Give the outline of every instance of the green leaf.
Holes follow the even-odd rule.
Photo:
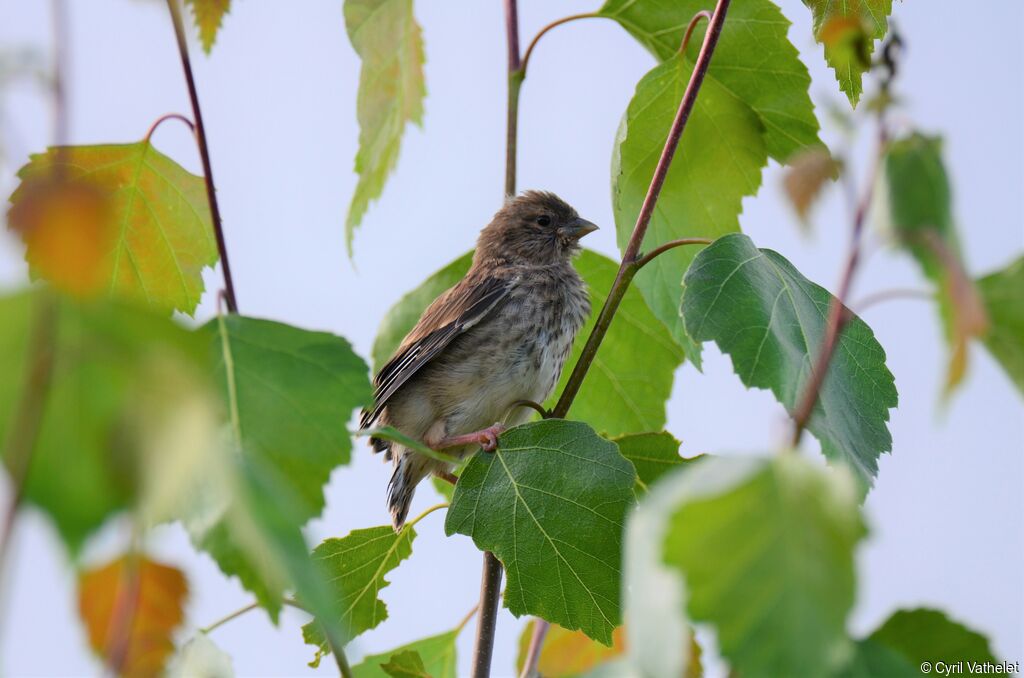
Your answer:
[[[833,297],[823,288],[806,279],[784,257],[771,250],[756,248],[747,236],[736,234],[721,238],[701,252],[686,276],[687,291],[683,301],[683,313],[688,331],[698,341],[715,341],[723,352],[731,356],[735,371],[746,386],[769,389],[791,414],[803,395],[826,331],[827,315]],[[882,452],[891,450],[891,436],[887,427],[889,409],[897,406],[897,394],[892,376],[885,364],[885,354],[868,325],[852,314],[837,344],[807,429],[820,440],[823,452],[830,460],[848,463],[864,487],[870,487],[877,472],[877,460]]]
[[[572,418],[589,422],[597,429],[611,435],[662,428],[666,420],[665,404],[671,394],[674,372],[683,359],[682,351],[672,341],[668,333],[657,323],[641,297],[633,290],[628,290],[584,383],[571,408]],[[468,253],[435,273],[388,311],[381,324],[372,351],[376,371],[387,361],[430,303],[439,295],[462,279],[472,263],[472,253]],[[559,385],[546,405],[551,408],[561,392],[596,321],[597,310],[603,305],[619,266],[607,257],[585,250],[573,263],[588,286],[593,313],[578,334],[571,356],[567,361]],[[635,350],[642,344],[644,351]]]
[[[671,470],[689,461],[680,456],[679,451],[680,442],[667,432],[643,433],[623,436],[613,439],[622,455],[631,462],[636,471],[638,484],[644,492],[656,481]]]
[[[208,55],[211,51],[224,16],[229,12],[230,0],[185,0],[191,9],[195,24],[199,32],[200,39],[204,50]]]
[[[611,443],[580,422],[547,420],[512,428],[501,435],[496,452],[476,454],[463,471],[447,515],[445,533],[469,535],[480,550],[490,551],[503,562],[509,576],[504,599],[513,615],[533,614],[570,630],[580,630],[601,643],[611,645],[613,629],[620,623],[620,572],[622,527],[625,513],[633,501],[634,470]]]
[[[417,641],[384,653],[366,656],[361,663],[352,668],[354,678],[387,678],[390,674],[384,669],[384,665],[390,663],[395,656],[408,652],[416,652],[421,659],[425,673],[433,678],[456,678],[456,640],[461,628]]]
[[[676,479],[692,488],[676,507],[664,543],[664,561],[684,574],[688,598],[687,609],[692,620],[714,624],[722,656],[742,676],[827,675],[849,659],[852,648],[845,632],[845,620],[855,598],[854,548],[866,532],[859,513],[853,483],[843,474],[831,472],[789,453],[772,459],[719,457],[703,462]]]
[[[346,243],[351,255],[354,231],[361,221],[370,203],[381,195],[387,176],[396,164],[405,127],[409,121],[421,125],[423,112],[423,100],[426,93],[423,74],[424,52],[421,30],[414,17],[412,0],[345,0],[344,11],[347,30],[351,44],[362,60],[357,107],[357,116],[360,127],[359,148],[355,161],[355,169],[359,176],[346,221]]]
[[[978,280],[976,284],[984,302],[990,322],[989,329],[983,340],[987,348],[1002,366],[1018,389],[1024,394],[1024,257],[1020,257],[1004,269],[992,273]]]
[[[324,541],[313,551],[313,559],[319,564],[330,584],[337,608],[341,610],[340,625],[350,639],[377,626],[388,617],[386,605],[379,597],[379,591],[388,585],[384,576],[412,554],[412,542],[417,535],[411,525],[397,533],[389,526],[356,530],[343,538],[332,538]],[[318,646],[318,657],[330,650],[319,624],[312,622],[302,627],[305,643]]]
[[[52,518],[59,533],[72,554],[77,554],[87,537],[97,530],[111,515],[123,509],[147,502],[154,483],[148,471],[157,461],[171,465],[193,447],[200,454],[206,450],[203,438],[212,433],[214,423],[195,440],[192,435],[190,413],[198,406],[201,415],[216,407],[211,384],[205,375],[203,343],[168,318],[108,302],[75,303],[51,297],[45,291],[0,298],[0,416],[0,441],[4,441],[4,455],[10,454],[9,438],[19,412],[34,347],[52,348],[52,369],[24,490],[26,500],[40,507]],[[49,339],[32,334],[37,318],[53,317]],[[4,457],[9,469],[13,460]]]
[[[675,239],[689,237],[714,238],[740,229],[739,220],[743,197],[756,194],[761,182],[761,171],[768,159],[763,123],[749,106],[732,95],[723,85],[710,78],[705,81],[670,169],[644,242],[648,249]],[[692,61],[680,54],[658,66],[641,79],[618,132],[612,162],[613,203],[619,246],[624,250],[631,235],[668,132],[692,70]],[[649,263],[636,274],[635,283],[655,316],[665,324],[691,361],[700,366],[699,347],[687,335],[678,313],[685,273],[699,250],[696,245],[672,249]]]
[[[780,163],[785,163],[793,153],[805,147],[820,145],[818,134],[819,126],[809,94],[810,77],[795,48],[786,37],[790,23],[771,0],[746,0],[731,4],[709,68],[704,88],[714,82],[713,88],[753,110],[763,126],[768,154]],[[697,12],[710,9],[712,4],[704,0],[608,0],[598,13],[617,21],[661,62],[673,60],[679,50],[686,26]],[[697,58],[706,22],[695,31],[687,50],[689,64]],[[684,79],[676,86],[680,94],[672,107],[677,107],[689,75],[688,69],[680,74]],[[658,144],[663,144],[669,125],[660,128]],[[694,130],[688,129],[685,137],[695,136]],[[705,96],[703,88],[698,101]]]
[[[408,650],[394,654],[387,663],[381,665],[381,669],[389,676],[393,678],[433,678],[426,671],[423,661],[418,653],[413,650]]]
[[[877,630],[870,636],[869,640],[882,645],[902,655],[915,668],[925,661],[934,663],[945,662],[950,665],[963,660],[965,664],[973,662],[997,662],[989,646],[989,642],[984,636],[950,619],[942,612],[934,609],[918,608],[919,609],[897,611]]]
[[[852,105],[856,106],[862,91],[862,74],[870,69],[870,60],[875,41],[884,38],[888,28],[887,21],[892,9],[892,0],[849,0],[837,3],[832,0],[802,0],[811,9],[813,17],[813,30],[816,41],[824,46],[825,60],[834,71],[841,90],[846,93]]]
[[[263,480],[287,494],[290,502],[281,501],[281,515],[272,518],[297,530],[311,518],[318,516],[324,505],[323,488],[335,468],[350,461],[351,443],[345,424],[350,420],[353,410],[370,402],[371,391],[365,363],[354,353],[346,340],[328,333],[308,331],[274,322],[233,315],[213,320],[201,329],[214,357],[214,368],[230,418],[230,436],[245,460]],[[195,541],[212,554],[225,574],[238,576],[249,591],[276,617],[285,583],[265,570],[239,547],[227,525],[222,522],[207,530],[217,537],[204,536]],[[275,502],[264,502],[272,512]]]
[[[891,224],[899,241],[917,260],[926,275],[939,289],[939,306],[951,352],[945,388],[946,395],[961,381],[966,370],[968,340],[983,336],[987,330],[988,320],[982,300],[964,266],[952,213],[951,189],[941,156],[942,139],[916,133],[888,145],[885,157],[886,185]]]
[[[855,644],[853,657],[847,666],[842,669],[838,674],[841,678],[875,678],[881,676],[888,678],[917,678],[922,675],[918,668],[911,664],[904,656],[882,644],[869,639],[859,641]]]
[[[50,148],[46,153],[31,156],[29,164],[18,170],[21,184],[11,197],[11,220],[15,221],[21,204],[58,175],[94,190],[110,207],[104,235],[105,257],[101,263],[103,285],[111,295],[135,301],[143,301],[153,308],[169,313],[176,310],[192,315],[204,290],[202,275],[203,268],[215,265],[218,256],[203,178],[189,173],[146,141],[130,144]],[[33,266],[33,276],[44,270],[30,252],[26,255]]]

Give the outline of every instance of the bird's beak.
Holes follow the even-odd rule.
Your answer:
[[[565,236],[574,240],[578,240],[584,236],[594,231],[598,230],[598,226],[582,218],[578,218],[560,229]]]

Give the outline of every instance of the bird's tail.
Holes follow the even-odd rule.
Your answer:
[[[396,460],[395,469],[388,486],[388,507],[392,517],[393,526],[396,532],[400,531],[405,523],[416,487],[426,476],[430,475],[434,467],[437,463],[424,456],[407,450],[396,444],[391,451],[394,455]]]

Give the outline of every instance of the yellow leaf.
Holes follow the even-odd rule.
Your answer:
[[[799,153],[791,159],[783,180],[784,190],[802,222],[806,222],[809,209],[820,193],[826,181],[836,179],[840,168],[838,164],[825,149],[812,148]]]
[[[105,194],[95,186],[83,180],[69,180],[56,176],[50,176],[29,186],[19,201],[11,207],[8,217],[8,227],[21,237],[26,246],[26,259],[35,273],[51,281],[56,288],[78,297],[93,297],[103,289],[114,233],[109,217],[110,205]]]
[[[191,8],[195,23],[199,31],[200,40],[205,52],[209,54],[213,46],[224,15],[228,13],[231,0],[185,0]]]
[[[111,670],[122,676],[142,677],[161,675],[167,657],[173,652],[172,633],[181,624],[188,587],[183,573],[176,568],[154,562],[141,555],[126,555],[102,567],[84,572],[80,575],[78,598],[80,616],[85,624],[91,645]]]
[[[566,678],[583,674],[603,663],[624,653],[625,649],[625,638],[624,627],[620,626],[613,631],[611,648],[589,638],[581,631],[569,631],[555,624],[551,624],[546,637],[538,663],[538,672],[545,678]],[[517,669],[521,672],[536,622],[532,620],[524,630],[520,639]]]

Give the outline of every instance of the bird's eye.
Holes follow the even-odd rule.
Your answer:
[[[535,220],[539,225],[544,227],[549,226],[551,222],[551,218],[547,215],[541,215]]]

